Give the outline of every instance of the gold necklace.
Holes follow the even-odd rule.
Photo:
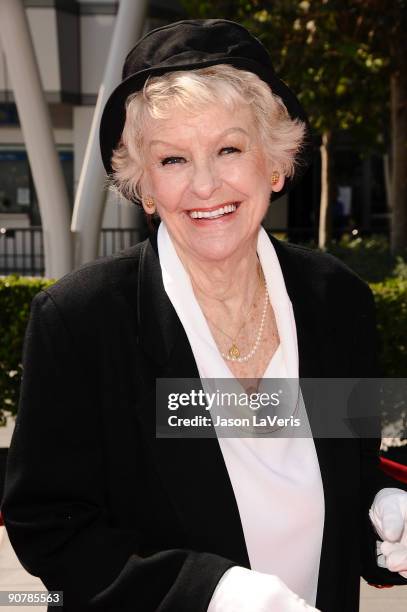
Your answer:
[[[257,292],[257,288],[256,290],[251,305],[244,318],[243,322],[234,336],[230,335],[222,329],[210,319],[207,317],[211,324],[223,334],[233,341],[226,353],[221,352],[221,355],[226,359],[230,361],[236,361],[240,362],[247,361],[254,353],[257,349],[260,338],[258,336],[262,333],[264,326],[265,314],[267,309],[268,297],[267,288],[260,264],[258,264],[258,270],[259,281],[263,280],[265,288],[265,300],[263,310],[262,319],[256,339],[255,346],[255,351],[250,351],[247,356],[242,357],[236,341],[240,333],[246,324],[250,313],[254,305]]]
[[[255,341],[251,350],[247,354],[243,356],[239,354],[237,355],[232,353],[233,346],[229,351],[228,354],[221,352],[222,357],[227,360],[242,363],[246,362],[253,357],[259,347],[261,338],[264,330],[266,318],[267,309],[269,301],[267,287],[266,283],[264,283],[265,288],[264,303],[262,315],[261,320]]]

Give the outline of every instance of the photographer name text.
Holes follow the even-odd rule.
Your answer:
[[[300,419],[292,416],[285,418],[267,415],[264,417],[259,417],[254,414],[250,418],[246,417],[241,418],[235,417],[228,418],[217,415],[215,419],[207,416],[198,415],[190,418],[180,417],[172,414],[168,419],[168,425],[172,427],[211,427],[212,425],[216,427],[300,427],[301,423]]]

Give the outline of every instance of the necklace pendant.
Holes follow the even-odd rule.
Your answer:
[[[231,358],[236,358],[240,357],[240,352],[238,348],[235,344],[232,344],[232,345],[229,350],[228,353]]]

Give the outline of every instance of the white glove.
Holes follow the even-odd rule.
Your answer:
[[[207,612],[282,612],[320,612],[315,608],[309,605],[289,589],[281,579],[274,575],[270,575],[233,565],[221,578],[215,590],[209,605]]]
[[[397,488],[384,488],[376,495],[369,513],[370,518],[379,536],[383,541],[379,547],[378,547],[384,558],[384,566],[391,571],[399,573],[402,577],[407,578],[407,492]]]

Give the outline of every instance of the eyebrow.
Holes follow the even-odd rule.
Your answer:
[[[224,136],[236,131],[241,132],[247,136],[249,136],[248,132],[244,129],[240,127],[232,127],[227,129],[223,132],[218,135],[217,139],[219,139]],[[157,139],[150,141],[150,145],[149,143],[150,148],[155,145],[158,144],[164,144],[172,147],[183,148],[178,145],[166,141],[160,140],[155,140]]]

